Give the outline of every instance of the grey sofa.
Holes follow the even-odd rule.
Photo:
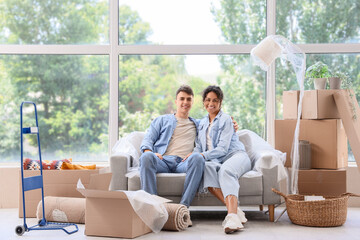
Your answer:
[[[259,140],[257,135],[247,129],[245,134],[239,133],[240,139],[244,144],[250,158],[261,158],[261,160],[257,159],[253,160],[255,168],[241,176],[239,180],[240,185],[239,196],[240,205],[259,205],[261,211],[264,205],[268,205],[269,211],[269,220],[274,222],[274,206],[280,203],[280,196],[272,192],[272,188],[279,189],[279,171],[284,169],[283,165],[279,164],[274,164],[273,153],[279,152],[268,145],[258,144]],[[133,191],[141,189],[139,173],[137,167],[140,154],[140,145],[144,136],[144,132],[132,132],[130,137],[121,143],[128,146],[117,148],[121,150],[113,154],[110,158],[110,170],[112,173],[112,180],[110,186],[110,190],[126,190]],[[186,173],[159,173],[157,176],[157,187],[159,195],[172,200],[176,203],[180,201]],[[211,206],[222,205],[221,202],[209,193],[202,193],[196,195],[190,206]],[[269,151],[272,152],[269,159]],[[257,164],[260,160],[263,164]]]

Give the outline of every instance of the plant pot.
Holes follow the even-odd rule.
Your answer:
[[[314,81],[314,86],[316,90],[322,89],[326,89],[326,82],[327,78],[315,78]]]
[[[341,79],[338,77],[330,77],[329,80],[330,89],[340,89],[341,83]]]

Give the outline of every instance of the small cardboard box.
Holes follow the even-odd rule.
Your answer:
[[[99,173],[99,169],[95,170],[43,170],[43,180],[44,196],[74,197],[83,197],[76,189],[77,182],[79,177],[86,187],[90,181],[90,175]],[[36,190],[26,191],[25,194],[25,203],[26,217],[36,217],[37,206],[41,199],[41,189],[34,189]],[[19,217],[23,217],[23,206],[22,193],[21,174],[21,170],[19,170],[19,180],[20,178],[19,187]],[[40,170],[24,170],[24,177],[28,177],[40,175]]]
[[[347,91],[345,90],[309,90],[304,92],[302,107],[302,119],[339,119],[341,118],[336,106],[333,95],[334,93]],[[297,119],[297,110],[299,99],[299,91],[283,91],[283,119]]]
[[[311,90],[309,91],[305,91],[304,93],[302,109],[302,119],[340,119],[340,115],[337,109],[333,96],[334,93],[344,91],[346,90]]]
[[[348,156],[347,139],[344,128],[340,119],[328,119],[326,120],[300,120],[299,140],[306,140],[310,142],[311,146],[311,164],[312,168],[316,168],[335,169],[347,167]],[[296,120],[275,120],[275,148],[283,152],[287,152],[287,158],[285,164],[286,167],[291,167],[291,163],[290,159]]]
[[[297,118],[298,108],[297,110],[299,99],[299,91],[284,91],[283,94],[283,119],[297,119]]]
[[[351,96],[347,90],[344,91],[334,93],[334,98],[339,112],[344,125],[345,130],[348,137],[350,145],[356,161],[359,171],[360,169],[360,110],[355,94],[351,89]]]
[[[126,195],[123,191],[108,191],[111,178],[111,173],[102,174],[92,175],[88,188],[76,188],[86,199],[85,222],[85,235],[128,238],[134,238],[145,234],[151,232],[151,230],[138,216],[133,209]]]
[[[346,170],[344,169],[333,170],[317,169],[312,169],[308,170],[299,170],[298,179],[298,184],[299,194],[306,195],[311,195],[332,196],[338,196],[346,192]]]

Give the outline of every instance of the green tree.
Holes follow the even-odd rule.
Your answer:
[[[41,143],[43,152],[54,153],[60,157],[65,153],[72,156],[74,150],[84,153],[91,151],[106,152],[107,146],[104,135],[107,135],[108,109],[108,59],[104,56],[41,55],[16,55],[12,56],[3,56],[2,61],[11,85],[12,97],[8,102],[13,106],[12,122],[16,124],[16,130],[12,127],[11,131],[16,132],[19,126],[18,107],[23,100],[35,101],[38,107]],[[4,17],[0,19],[4,24],[0,31],[7,34],[1,39],[11,44],[76,44],[106,42],[108,37],[104,32],[108,25],[107,8],[106,1],[56,1],[34,0],[23,1],[5,0],[0,4],[0,11]],[[19,150],[19,138],[6,138],[10,141],[3,147],[9,152]],[[30,138],[28,143],[35,145],[36,139]],[[7,78],[1,76],[1,83],[8,82]]]
[[[249,55],[223,55],[218,57],[224,74],[220,76],[217,81],[219,85],[223,88],[225,97],[224,102],[224,110],[231,114],[239,124],[240,128],[245,128],[257,132],[260,136],[264,136],[265,122],[265,102],[265,75],[263,71],[258,68],[252,68],[249,59]],[[266,35],[266,1],[253,1],[247,0],[243,1],[225,0],[221,0],[219,9],[213,6],[211,10],[226,42],[232,44],[251,44],[256,43],[263,39]]]

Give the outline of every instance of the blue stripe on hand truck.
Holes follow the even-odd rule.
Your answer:
[[[38,132],[38,127],[26,127],[22,129],[23,134],[37,134]]]
[[[42,188],[43,184],[43,179],[41,175],[37,175],[39,176],[35,176],[24,178],[24,191],[34,190],[35,189]]]

